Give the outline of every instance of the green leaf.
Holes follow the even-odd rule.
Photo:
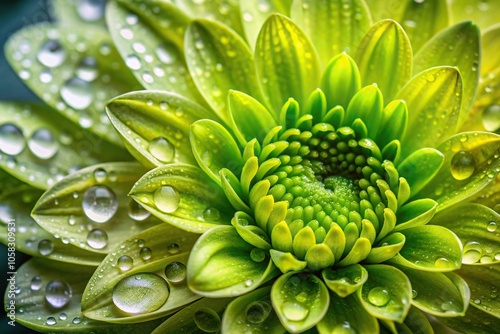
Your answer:
[[[462,246],[460,241],[456,235],[449,230],[443,227],[434,225],[422,225],[404,229],[400,231],[406,238],[405,243],[399,254],[387,262],[425,271],[434,271],[439,272],[452,271],[460,268],[462,260]]]
[[[345,117],[342,123],[343,125],[350,126],[359,117],[365,124],[369,124],[368,135],[371,138],[376,137],[379,130],[383,115],[383,97],[380,90],[378,89],[377,85],[370,85],[364,87],[355,94],[349,103]]]
[[[439,203],[438,211],[450,206],[474,195],[484,188],[494,180],[500,169],[500,159],[497,158],[500,153],[500,136],[492,133],[482,132],[468,132],[456,134],[436,148],[445,155],[444,163],[434,179],[440,182],[431,182],[419,193],[419,197],[426,197],[434,199]]]
[[[403,138],[407,128],[408,116],[408,110],[406,102],[403,100],[396,100],[390,102],[384,109],[381,127],[384,131],[379,132],[376,140],[379,145],[379,147],[383,147],[388,144],[396,140],[400,140]],[[396,159],[390,159],[394,161]]]
[[[100,25],[104,27],[106,24],[104,16],[105,10],[105,2],[101,1],[79,1],[75,2],[71,1],[56,1],[48,3],[52,7],[51,9],[56,17],[56,21],[62,26],[74,29],[76,25],[81,29],[85,29],[85,25]]]
[[[438,317],[437,319],[441,322],[453,329],[469,334],[480,334],[489,333],[494,328],[499,328],[500,320],[474,307],[469,307],[463,317],[446,318]]]
[[[357,290],[357,297],[367,312],[380,319],[402,322],[409,310],[411,297],[411,287],[410,282],[404,273],[397,269],[391,266],[380,264],[374,265],[365,265],[364,267],[368,272],[368,279],[361,289]]]
[[[417,308],[412,306],[409,311],[407,316],[402,324],[396,324],[396,328],[398,331],[398,333],[407,333],[434,334],[434,330],[425,314]]]
[[[179,308],[200,298],[189,290],[186,281],[186,267],[190,249],[197,239],[198,235],[185,232],[167,224],[162,224],[137,234],[130,238],[122,241],[103,261],[94,273],[88,283],[82,298],[82,312],[88,317],[94,319],[112,323],[131,324],[159,318],[172,313]]]
[[[423,188],[428,184],[439,171],[443,164],[444,156],[440,151],[432,148],[422,148],[413,152],[400,163],[397,169],[401,177],[404,177],[410,186],[411,196],[415,196]]]
[[[334,0],[323,0],[319,1],[307,0],[302,0],[298,1],[294,1],[291,10],[291,18],[303,29],[317,49],[322,65],[325,66],[332,57],[343,52],[353,53],[361,40],[372,24],[370,13],[364,1],[358,0],[350,0],[346,1]]]
[[[7,42],[5,50],[9,63],[30,88],[34,92],[50,106],[75,123],[102,138],[118,146],[122,145],[121,141],[116,132],[112,130],[104,112],[104,105],[107,100],[122,93],[140,88],[139,84],[130,73],[113,46],[110,38],[105,29],[94,26],[85,26],[76,35],[73,29],[66,29],[47,23],[43,23],[25,28],[17,32]]]
[[[452,22],[457,23],[466,20],[472,20],[477,23],[483,29],[498,22],[498,16],[490,14],[500,12],[500,3],[494,1],[472,0],[455,0],[451,2],[451,14]]]
[[[431,222],[432,224],[444,226],[456,234],[460,239],[463,245],[463,258],[462,262],[465,264],[488,264],[500,261],[500,230],[497,226],[500,222],[500,215],[491,209],[482,205],[473,203],[460,203],[456,205],[438,213]]]
[[[500,301],[497,294],[497,288],[494,283],[500,281],[500,265],[496,264],[495,265],[478,267],[478,266],[463,265],[461,269],[456,273],[459,275],[465,280],[470,288],[471,292],[470,300],[472,306],[500,319]]]
[[[243,164],[241,152],[237,144],[229,132],[219,123],[206,119],[202,119],[192,124],[189,138],[194,155],[198,163],[205,173],[213,179],[217,184],[221,184],[219,172],[224,168],[228,169],[236,175],[240,175]]]
[[[5,295],[5,307],[11,307],[11,301],[15,302],[15,321],[38,332],[55,333],[103,332],[113,334],[131,334],[140,331],[150,331],[158,325],[161,321],[151,321],[123,326],[92,320],[83,315],[80,310],[80,302],[85,287],[95,268],[67,263],[62,265],[58,262],[34,258],[22,265],[17,271],[15,282],[17,293],[9,289]]]
[[[106,108],[109,119],[124,140],[128,143],[127,147],[133,156],[146,166],[155,167],[170,163],[180,163],[197,164],[192,152],[189,137],[190,125],[201,118],[214,118],[211,113],[199,105],[178,95],[164,91],[154,91],[148,90],[128,93],[115,98],[107,103]]]
[[[379,324],[376,318],[369,314],[354,296],[348,296],[344,298],[340,298],[331,292],[330,293],[330,304],[327,312],[321,321],[317,325],[318,332],[322,334],[337,333],[343,333],[347,331],[355,331],[359,333],[379,333]]]
[[[462,77],[460,72],[454,67],[434,67],[416,75],[407,83],[397,95],[397,98],[405,100],[408,107],[408,119],[407,130],[402,140],[403,156],[407,156],[412,152],[423,147],[436,147],[451,135],[455,133],[458,125],[461,103],[463,103],[462,85]]]
[[[195,333],[218,332],[221,327],[221,319],[227,319],[223,315],[226,307],[232,299],[228,298],[220,299],[204,298],[186,307],[183,308],[168,319],[154,330],[151,334],[178,333]]]
[[[2,134],[2,140],[0,144],[0,167],[17,178],[37,188],[46,189],[61,178],[77,169],[104,161],[127,160],[131,158],[125,151],[114,146],[88,131],[81,128],[61,116],[54,110],[43,106],[30,103],[0,102],[0,130]]]
[[[294,98],[300,105],[305,104],[308,95],[319,85],[319,65],[316,53],[313,46],[306,36],[294,22],[280,14],[273,14],[266,20],[258,36],[255,53],[255,59],[258,75],[267,101],[273,110],[278,114],[284,103],[290,98]]]
[[[328,290],[321,280],[313,274],[297,274],[292,272],[280,276],[273,284],[271,292],[271,300],[275,311],[284,327],[290,332],[295,333],[302,332],[315,326],[324,316],[328,310],[330,298]]]
[[[478,85],[480,60],[480,38],[479,29],[475,24],[470,21],[464,21],[441,31],[431,39],[415,54],[413,74],[419,73],[431,67],[438,66],[457,66],[463,80],[463,92],[458,92],[461,96],[462,103],[457,125],[461,126],[466,119],[472,106]]]
[[[418,226],[427,224],[434,216],[438,204],[434,201],[430,199],[426,198],[424,199],[416,200],[408,203],[399,208],[397,215],[397,224],[393,231],[400,231],[404,229]]]
[[[271,286],[266,286],[239,297],[230,303],[226,309],[223,320],[222,327],[222,332],[227,333],[246,333],[260,330],[265,327],[266,333],[275,334],[287,333],[285,329],[280,322],[271,304],[270,296]]]
[[[154,215],[164,221],[186,231],[197,233],[202,233],[215,226],[223,224],[228,225],[234,212],[225,197],[221,188],[213,182],[209,178],[200,168],[191,165],[175,164],[169,164],[157,168],[147,173],[138,180],[130,191],[129,195]]]
[[[237,90],[250,95],[262,102],[261,89],[258,83],[252,53],[241,37],[227,27],[216,22],[205,20],[197,20],[190,23],[185,36],[185,54],[188,67],[195,83],[204,98],[217,114],[225,123],[229,124],[228,108],[227,103],[229,89]]]
[[[42,228],[66,242],[88,251],[100,254],[106,254],[124,239],[162,222],[154,218],[150,218],[146,215],[139,218],[129,213],[134,206],[130,207],[132,199],[127,197],[128,191],[145,170],[135,163],[106,163],[85,168],[66,177],[57,183],[41,196],[33,210],[32,216]],[[136,211],[145,212],[140,206]]]
[[[201,236],[193,247],[187,266],[188,284],[191,290],[198,294],[209,297],[221,297],[242,295],[255,289],[278,273],[269,256],[261,257],[252,257],[253,246],[245,242],[238,234],[235,228],[231,226],[219,226],[208,231]]]
[[[425,312],[436,316],[447,317],[455,317],[464,315],[469,303],[470,293],[467,283],[455,273],[450,273],[428,272],[419,270],[411,269],[407,267],[398,267],[409,279],[411,283],[413,299],[412,304],[416,307]]]
[[[397,22],[392,20],[384,20],[378,22],[372,26],[358,46],[355,58],[358,65],[362,80],[362,84],[366,85],[368,84],[377,83],[383,95],[386,100],[391,100],[406,82],[410,79],[412,71],[412,51],[410,43],[405,32]]]
[[[344,298],[358,290],[366,281],[368,277],[367,271],[360,264],[355,264],[342,268],[327,268],[322,271],[322,276],[328,288],[336,293],[335,300],[339,297]]]

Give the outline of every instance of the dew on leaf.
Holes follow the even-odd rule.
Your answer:
[[[172,162],[174,158],[175,152],[175,148],[169,140],[163,137],[157,137],[150,141],[148,148],[149,152],[159,161],[165,163]]]
[[[103,17],[106,1],[104,0],[81,0],[77,2],[77,6],[76,8],[79,15],[84,21],[91,22],[97,21]]]
[[[170,213],[174,212],[178,209],[180,201],[180,196],[177,190],[170,186],[162,186],[155,191],[154,196],[154,200],[155,204],[158,208],[160,210],[165,213]]]
[[[119,257],[117,261],[117,263],[118,267],[121,272],[125,272],[129,270],[133,267],[133,259],[130,257],[126,255],[122,255],[124,256]]]
[[[475,241],[469,241],[464,245],[462,262],[466,264],[470,264],[477,263],[480,259],[482,255],[482,249],[480,243]]]
[[[482,115],[482,121],[483,125],[487,131],[489,131],[496,132],[500,127],[500,105],[496,104],[492,104],[485,108]]]
[[[78,78],[87,82],[91,82],[95,80],[98,76],[97,60],[94,57],[90,56],[85,56],[80,62],[77,68],[76,69],[76,74]]]
[[[136,56],[137,55],[132,54],[130,55],[129,55],[125,58],[125,62],[128,67],[133,70],[138,70],[142,67],[140,59]]]
[[[129,201],[128,212],[129,217],[136,221],[143,221],[151,216],[151,213],[145,209],[142,205],[133,200]]]
[[[147,247],[143,247],[140,251],[139,255],[144,261],[149,260],[151,259],[152,255],[152,251],[151,249]]]
[[[168,281],[172,283],[180,283],[184,281],[186,277],[186,268],[184,264],[180,262],[170,262],[165,268],[165,275]]]
[[[91,247],[95,249],[102,249],[106,247],[108,243],[108,236],[106,232],[100,229],[92,229],[87,235],[87,244]]]
[[[26,145],[25,139],[21,130],[16,125],[9,123],[4,124],[0,125],[0,151],[6,154],[11,155],[16,155],[22,152]]]
[[[57,67],[63,63],[66,58],[66,52],[62,45],[58,41],[54,40],[49,40],[42,45],[39,50],[37,54],[37,58],[40,63],[45,66],[52,68]]]
[[[116,196],[112,190],[105,186],[92,186],[85,191],[82,201],[82,207],[85,214],[89,218],[95,222],[99,223],[103,223],[108,221],[114,216],[118,209],[118,204]]]
[[[281,307],[281,310],[284,316],[290,321],[301,321],[303,320],[307,317],[309,313],[309,309],[304,306],[303,304],[296,301],[285,301]]]
[[[34,155],[41,159],[48,159],[53,157],[57,153],[59,146],[59,144],[51,131],[47,129],[42,128],[37,130],[33,133],[28,141],[28,146]]]
[[[219,331],[221,325],[221,321],[219,316],[214,310],[207,308],[201,308],[194,313],[194,321],[198,328],[204,332],[213,333]]]
[[[492,221],[487,224],[487,231],[491,232],[495,232],[497,229],[497,223],[493,221]]]
[[[254,301],[247,306],[245,312],[246,320],[250,323],[255,324],[259,324],[267,319],[272,309],[271,305],[265,301]]]
[[[62,86],[60,90],[60,94],[63,100],[71,107],[77,110],[82,110],[88,108],[92,104],[93,100],[93,96],[91,87],[89,83],[85,81],[78,77],[74,77],[67,80]]]
[[[30,284],[30,289],[34,291],[37,291],[41,289],[42,285],[42,280],[40,276],[34,276],[31,281]]]
[[[54,247],[53,243],[50,240],[44,239],[38,242],[38,250],[39,254],[43,256],[47,256],[51,254],[53,251]]]
[[[386,305],[389,301],[390,298],[389,293],[385,288],[381,287],[375,287],[370,290],[368,294],[368,301],[373,305],[380,307]]]
[[[58,280],[51,280],[47,285],[45,291],[45,298],[51,307],[58,309],[63,307],[67,305],[71,300],[72,295],[72,291],[70,285],[64,281]]]
[[[179,245],[175,243],[168,245],[167,247],[167,251],[171,254],[173,255],[179,253],[180,249]]]
[[[53,317],[49,317],[47,318],[45,323],[50,326],[52,326],[56,324],[57,323],[55,318]]]
[[[458,180],[464,180],[470,177],[474,173],[476,166],[474,158],[472,154],[466,151],[458,151],[453,157],[451,161],[450,170],[453,177]]]

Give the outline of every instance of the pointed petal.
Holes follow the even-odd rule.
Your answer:
[[[405,178],[409,185],[411,192],[411,196],[415,196],[418,192],[428,184],[439,171],[443,163],[444,157],[442,153],[435,149],[429,148],[424,148],[413,152],[399,164],[398,169],[400,176]]]
[[[380,125],[383,115],[383,95],[376,85],[369,85],[364,87],[355,94],[349,103],[343,123],[343,125],[349,126],[354,122],[356,118],[360,118],[365,124],[369,124],[368,135],[370,138],[375,137],[380,129]]]
[[[498,16],[490,14],[500,12],[500,3],[494,1],[472,0],[453,0],[451,3],[451,18],[453,23],[457,23],[466,20],[472,20],[478,23],[481,28],[484,29],[489,26],[498,22]]]
[[[322,276],[329,289],[336,293],[335,300],[339,297],[344,298],[358,290],[366,281],[369,275],[364,267],[358,264],[354,264],[349,266],[341,268],[327,268],[322,271]]]

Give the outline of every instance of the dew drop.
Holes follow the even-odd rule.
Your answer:
[[[59,315],[59,319],[64,321],[65,320],[67,319],[67,315],[66,313],[62,313]]]
[[[130,40],[135,37],[133,33],[132,30],[131,30],[127,28],[124,28],[120,30],[120,35],[125,39]]]
[[[101,168],[96,168],[93,173],[94,178],[97,183],[102,183],[106,180],[107,176],[107,173],[105,169]]]
[[[309,309],[308,309],[302,304],[298,302],[294,301],[287,301],[283,303],[282,308],[283,315],[290,321],[301,321],[305,319],[309,313]]]
[[[458,151],[453,157],[451,161],[450,170],[453,177],[458,180],[464,180],[470,177],[474,172],[476,167],[474,158],[470,152],[464,151]]]
[[[95,249],[102,249],[106,247],[108,243],[108,236],[106,232],[100,229],[92,229],[87,235],[87,244],[91,247]]]
[[[389,293],[385,288],[379,287],[375,287],[370,290],[368,294],[368,301],[372,304],[379,307],[386,305],[389,301],[390,298]]]
[[[131,69],[134,70],[138,70],[142,67],[140,59],[135,55],[133,54],[129,55],[125,58],[126,65]]]
[[[57,280],[53,280],[48,283],[45,290],[45,298],[51,307],[59,309],[67,305],[70,301],[72,296],[72,292],[71,288],[69,284],[63,281]]]
[[[437,268],[452,268],[454,267],[452,262],[449,260],[443,257],[440,257],[436,259],[434,265]]]
[[[30,289],[34,291],[37,291],[41,289],[42,285],[42,280],[40,276],[34,276],[31,281],[30,284]]]
[[[487,227],[487,231],[491,232],[495,232],[497,230],[497,226],[496,222],[492,221],[488,223]]]
[[[139,256],[145,261],[150,260],[152,256],[152,251],[151,249],[147,247],[143,247],[140,251]]]
[[[172,162],[174,158],[175,150],[174,146],[167,139],[163,137],[156,137],[149,143],[148,150],[155,158],[161,162],[165,163]]]
[[[264,301],[254,301],[247,306],[245,312],[246,320],[253,324],[259,324],[266,320],[271,312],[272,308],[270,304]]]
[[[417,290],[413,289],[412,290],[412,299],[415,299],[418,295],[418,294]]]
[[[28,141],[28,146],[34,155],[41,159],[48,159],[54,156],[58,152],[59,145],[56,139],[50,130],[42,128],[34,132]]]
[[[202,216],[205,221],[218,221],[220,218],[220,212],[215,208],[208,208],[203,211]]]
[[[264,250],[257,248],[253,248],[250,253],[250,258],[251,256],[252,261],[257,262],[262,262],[265,258],[265,254]]]
[[[55,318],[53,317],[48,317],[46,321],[46,324],[50,326],[52,326],[56,324],[57,323]]]
[[[180,262],[172,262],[167,265],[165,269],[165,275],[168,281],[172,283],[180,283],[184,281],[186,277],[186,268],[184,264]]]
[[[159,210],[166,213],[170,213],[174,212],[178,209],[180,201],[180,196],[177,190],[170,186],[162,186],[155,191],[154,195],[154,199],[155,203]]]
[[[37,54],[37,58],[40,63],[45,66],[52,68],[56,67],[62,64],[66,58],[66,53],[64,49],[61,44],[57,41],[53,40],[49,40],[42,45],[39,50]]]
[[[63,85],[60,90],[60,94],[64,101],[71,107],[77,110],[82,110],[88,108],[91,104],[93,100],[92,90],[88,82],[85,81],[78,77],[73,77],[66,81]]]
[[[53,251],[54,247],[53,243],[50,240],[44,239],[38,243],[38,250],[39,254],[43,256],[47,256],[51,254]]]
[[[500,105],[496,104],[492,104],[485,108],[482,115],[482,122],[485,129],[489,131],[496,132],[500,127]]]
[[[0,125],[0,150],[4,153],[10,155],[16,155],[20,153],[25,149],[26,143],[22,132],[16,125],[8,123]]]
[[[85,56],[80,62],[76,70],[76,73],[77,77],[87,82],[91,82],[97,78],[98,74],[97,61],[94,57],[90,56]]]
[[[482,250],[481,246],[478,242],[474,241],[470,241],[465,244],[464,247],[463,260],[462,258],[463,263],[468,264],[470,264],[477,263],[480,259],[482,255]]]
[[[126,19],[127,24],[132,25],[133,25],[137,24],[138,20],[138,16],[132,13],[131,13],[127,15],[125,21]]]
[[[84,212],[87,216],[89,218],[95,222],[99,223],[103,223],[108,221],[114,216],[118,209],[118,204],[116,196],[112,190],[105,186],[93,186],[88,188],[84,194],[82,202],[82,207]]]
[[[118,267],[121,272],[125,272],[129,270],[133,267],[133,259],[130,257],[126,255],[122,255],[124,256],[119,257],[117,261],[117,263]]]
[[[143,221],[151,216],[151,213],[145,209],[144,208],[144,207],[132,199],[129,203],[128,209],[128,213],[129,217],[136,221]]]
[[[46,69],[42,71],[41,70],[39,77],[40,82],[43,83],[49,83],[51,82],[53,78],[50,70]]]
[[[491,256],[487,255],[483,255],[480,260],[480,263],[485,264],[489,264],[493,262],[493,258]]]
[[[216,312],[211,309],[207,308],[201,308],[194,313],[194,321],[198,328],[204,332],[213,333],[219,331],[221,325],[221,321],[219,316]]]
[[[72,321],[72,323],[76,325],[79,324],[80,324],[81,321],[79,317],[74,317]]]
[[[162,63],[169,65],[173,64],[176,60],[177,59],[175,45],[171,43],[164,43],[157,47],[155,51],[158,58]]]
[[[179,253],[180,249],[179,245],[175,243],[174,243],[167,246],[167,250],[171,255]]]
[[[85,21],[91,22],[96,21],[102,18],[104,13],[105,3],[107,3],[103,0],[80,0],[77,4],[77,11],[80,17]]]
[[[167,300],[170,294],[167,282],[161,277],[153,273],[139,273],[124,278],[115,285],[112,294],[112,299],[114,304],[122,311],[131,314],[140,314],[152,312],[161,307]]]

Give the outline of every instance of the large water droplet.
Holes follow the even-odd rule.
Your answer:
[[[477,263],[480,259],[482,255],[482,248],[479,242],[473,241],[469,241],[471,242],[468,242],[464,245],[462,262],[466,264],[470,264]]]
[[[145,261],[150,260],[152,256],[152,251],[151,249],[147,247],[143,247],[140,251],[139,256]]]
[[[91,105],[93,98],[92,91],[89,83],[85,81],[78,77],[73,77],[66,81],[61,88],[60,94],[64,101],[71,107],[77,110],[82,110],[87,108]]]
[[[42,128],[34,132],[31,137],[28,141],[28,146],[34,155],[41,159],[48,159],[54,156],[58,152],[59,145],[56,139],[50,130]]]
[[[80,17],[85,21],[91,22],[96,21],[102,18],[104,13],[104,10],[106,2],[105,0],[80,0],[77,4],[77,11]]]
[[[94,229],[88,233],[87,236],[87,244],[91,247],[95,249],[102,249],[106,247],[108,242],[108,236],[106,232],[100,229]]]
[[[194,313],[194,321],[198,328],[205,332],[212,333],[216,332],[220,329],[221,323],[220,317],[214,310],[207,308],[201,308]]]
[[[283,315],[290,321],[301,321],[305,319],[309,313],[309,309],[307,308],[302,304],[298,302],[294,301],[287,301],[283,303],[282,308]]]
[[[50,240],[44,239],[38,243],[38,250],[39,254],[43,256],[47,256],[51,254],[53,251],[54,247],[53,243]]]
[[[141,62],[139,58],[136,55],[132,54],[130,55],[128,55],[125,59],[126,64],[130,69],[135,70],[139,70],[141,67]]]
[[[272,309],[271,305],[264,301],[254,301],[247,306],[245,312],[246,317],[247,321],[253,324],[257,324],[261,323],[266,320],[270,313]]]
[[[26,145],[24,137],[22,132],[16,125],[8,123],[0,125],[0,150],[4,153],[10,155],[16,155],[22,152]]]
[[[180,196],[177,190],[170,186],[164,186],[157,189],[154,194],[154,198],[155,204],[161,212],[170,213],[174,212],[178,209],[180,201]]]
[[[56,67],[62,64],[66,58],[66,53],[64,49],[61,44],[57,41],[53,40],[49,40],[42,45],[37,55],[37,58],[41,64],[51,68]]]
[[[30,289],[34,291],[37,291],[41,289],[42,285],[42,280],[40,276],[34,276],[31,281],[30,284]]]
[[[132,314],[137,314],[153,312],[162,306],[167,300],[169,296],[169,290],[167,282],[161,277],[153,273],[139,273],[127,277],[123,279],[113,288],[112,298],[113,302],[118,308],[124,312]]]
[[[500,105],[496,104],[491,104],[493,105],[487,106],[483,112],[482,117],[483,126],[484,126],[486,130],[494,132],[500,128]]]
[[[179,253],[180,249],[179,245],[174,243],[167,246],[167,250],[171,255]]]
[[[142,221],[146,219],[151,216],[151,213],[145,209],[144,208],[144,207],[132,199],[129,203],[128,210],[128,216],[136,221]]]
[[[69,284],[63,281],[57,280],[53,280],[48,283],[45,290],[45,298],[49,305],[55,308],[62,308],[70,302],[72,296],[72,292],[71,288]]]
[[[119,257],[117,261],[117,264],[120,271],[123,272],[130,270],[133,266],[133,259],[130,257],[126,255],[122,255],[124,256]]]
[[[458,180],[464,180],[470,177],[474,172],[476,167],[474,158],[471,153],[465,151],[461,151],[456,153],[453,157],[451,161],[450,170],[453,177]]]
[[[265,258],[265,254],[264,250],[257,248],[253,248],[250,253],[250,258],[251,256],[252,261],[257,262],[262,262]]]
[[[184,281],[186,277],[186,268],[184,264],[180,262],[172,262],[167,265],[165,269],[165,274],[168,281],[172,283],[179,283]]]
[[[436,268],[453,268],[454,266],[453,262],[444,257],[440,257],[436,259],[434,264]]]
[[[90,56],[85,56],[80,62],[76,70],[76,75],[81,79],[87,82],[90,82],[96,79],[98,75],[97,61],[94,57]]]
[[[389,301],[390,298],[389,293],[385,288],[379,287],[375,287],[370,290],[368,294],[368,301],[372,304],[379,307],[386,305]]]
[[[174,157],[175,149],[173,145],[166,138],[162,137],[157,137],[152,140],[149,144],[148,149],[151,154],[158,160],[165,163],[172,162]]]
[[[46,324],[50,326],[52,326],[56,324],[57,323],[55,318],[53,317],[48,317],[46,321]]]
[[[497,226],[496,222],[492,221],[487,224],[487,231],[491,232],[495,232],[497,228]]]
[[[94,186],[87,189],[83,196],[82,205],[83,210],[87,217],[94,221],[98,223],[103,223],[108,221],[114,216],[118,209],[118,203],[116,199],[116,196],[112,190],[105,186]]]

